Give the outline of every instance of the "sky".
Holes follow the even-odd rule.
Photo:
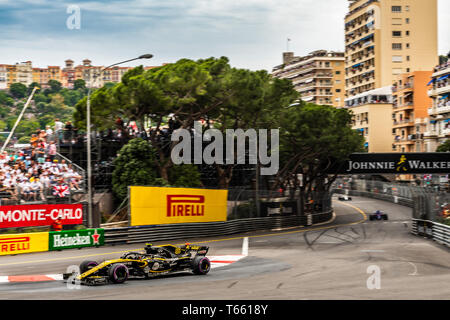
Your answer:
[[[24,61],[33,61],[33,67],[45,67],[49,65],[64,66],[64,60],[71,58],[77,64],[88,57],[94,65],[108,65],[147,53],[154,54],[154,59],[125,64],[131,66],[142,64],[151,66],[174,62],[182,58],[196,59],[226,56],[234,67],[256,70],[263,69],[271,71],[273,67],[282,63],[282,53],[288,49],[300,56],[319,49],[344,51],[344,19],[349,3],[345,0],[71,0],[0,0],[0,64],[11,64]],[[439,54],[445,54],[450,51],[450,0],[439,0]],[[287,38],[291,39],[288,46]]]

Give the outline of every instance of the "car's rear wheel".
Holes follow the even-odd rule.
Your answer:
[[[193,261],[192,263],[193,265],[193,270],[194,274],[203,275],[207,274],[210,270],[211,269],[211,265],[210,261],[207,257],[203,256],[196,256]]]
[[[84,273],[89,270],[97,266],[99,264],[95,261],[85,260],[87,261],[83,261],[80,265],[80,273]]]
[[[114,283],[119,284],[124,282],[128,279],[129,273],[127,266],[123,264],[119,263],[115,263],[109,268],[108,273],[109,279]]]

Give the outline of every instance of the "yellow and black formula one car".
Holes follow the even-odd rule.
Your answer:
[[[67,273],[62,276],[67,281],[89,285],[113,283],[117,284],[125,282],[128,278],[150,278],[161,275],[172,273],[191,271],[195,274],[204,275],[208,273],[211,268],[211,264],[206,255],[209,249],[207,246],[199,246],[187,244],[182,246],[168,245],[153,246],[147,243],[143,252],[135,252],[131,251],[124,254],[118,259],[107,260],[99,264],[95,261],[84,261],[79,265],[80,273]]]

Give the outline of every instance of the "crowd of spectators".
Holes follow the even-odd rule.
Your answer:
[[[57,147],[54,139],[55,133],[48,125],[46,130],[39,130],[32,135],[28,146],[12,151],[4,151],[0,155],[0,190],[2,197],[11,200],[20,202],[33,201],[45,201],[49,195],[62,198],[67,196],[72,192],[82,189],[83,178],[81,174],[74,169],[72,164],[63,159],[58,159],[57,154]]]

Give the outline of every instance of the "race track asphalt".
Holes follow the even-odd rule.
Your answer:
[[[85,299],[155,300],[162,299],[227,300],[243,300],[358,299],[439,299],[450,296],[450,259],[449,250],[429,240],[414,236],[410,233],[411,223],[411,209],[384,201],[353,196],[353,201],[343,202],[334,199],[335,219],[331,223],[318,226],[242,234],[219,238],[181,239],[171,243],[204,243],[210,246],[209,255],[238,255],[242,253],[243,239],[248,237],[248,256],[227,266],[213,269],[207,276],[196,276],[189,274],[168,276],[149,280],[132,280],[120,285],[108,285],[70,289],[63,281],[0,283],[0,299],[47,299],[55,300],[68,299],[72,300]],[[60,274],[66,272],[68,265],[76,265],[85,259],[101,260],[118,257],[124,251],[142,249],[143,244],[90,248],[0,257],[0,276],[44,274]],[[378,209],[389,214],[389,221],[368,221],[367,215]],[[379,278],[375,278],[379,270]]]

